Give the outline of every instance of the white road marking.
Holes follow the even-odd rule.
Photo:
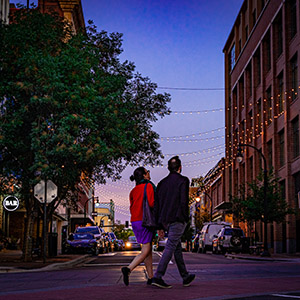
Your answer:
[[[162,257],[162,252],[153,252],[155,253],[160,257]],[[173,264],[172,260],[170,260],[169,264]],[[154,264],[154,263],[153,262],[153,264]]]
[[[272,296],[279,297],[289,298],[300,299],[300,296],[287,295],[281,294],[272,294]]]

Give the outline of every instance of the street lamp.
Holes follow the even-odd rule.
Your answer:
[[[236,158],[239,163],[243,160],[242,147],[250,147],[254,149],[260,154],[263,159],[264,163],[264,170],[263,168],[264,174],[264,250],[261,256],[270,256],[270,254],[268,250],[268,239],[267,234],[268,236],[267,223],[267,198],[268,182],[267,173],[268,175],[267,166],[267,162],[265,157],[263,154],[261,149],[259,149],[252,145],[239,143],[237,151],[237,155]]]
[[[84,225],[86,225],[86,205],[89,201],[93,199],[95,203],[95,199],[98,204],[99,200],[98,197],[91,196],[93,197],[89,198],[85,201],[84,208]],[[94,202],[93,204],[93,211],[94,209]]]

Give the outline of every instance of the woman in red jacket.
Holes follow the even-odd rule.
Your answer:
[[[138,243],[142,244],[141,253],[135,257],[128,267],[124,267],[121,269],[123,276],[123,280],[125,285],[129,285],[129,275],[140,263],[144,262],[147,270],[148,278],[147,284],[151,285],[153,276],[152,255],[152,242],[154,234],[154,230],[150,230],[142,226],[143,212],[143,199],[145,186],[147,185],[146,190],[148,202],[150,207],[153,208],[154,206],[154,195],[156,187],[150,180],[150,171],[145,169],[144,167],[140,167],[135,170],[133,175],[130,178],[131,181],[135,181],[136,185],[130,193],[130,204],[131,222],[133,231],[136,237]]]

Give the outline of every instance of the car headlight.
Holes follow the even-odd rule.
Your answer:
[[[127,242],[126,245],[127,247],[131,247],[131,243]]]

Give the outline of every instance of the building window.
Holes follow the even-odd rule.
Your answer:
[[[230,51],[230,70],[234,70],[233,69],[235,65],[235,45],[234,43]]]
[[[282,54],[283,50],[283,34],[282,17],[282,12],[280,11],[276,19],[274,24],[275,26],[275,41],[277,56],[278,57]]]
[[[291,61],[291,75],[292,93],[292,101],[296,99],[298,92],[298,68],[297,59],[297,55],[295,55]]]
[[[233,95],[232,93],[233,98],[233,102],[234,108],[233,106],[234,111],[234,115],[238,114],[237,113],[237,89],[236,87],[233,91]]]
[[[240,165],[240,185],[244,185],[245,183],[245,163],[244,163]]]
[[[262,170],[263,168],[263,160],[262,155],[261,155],[257,152],[256,151],[257,158],[258,156],[258,161],[259,169]],[[262,152],[262,150],[260,147],[259,152]]]
[[[262,124],[260,123],[262,123],[261,108],[261,100],[260,98],[257,102],[257,120],[256,129],[258,132],[259,135],[260,133],[262,128]]]
[[[251,97],[252,95],[252,70],[251,61],[246,69],[246,88],[247,98]]]
[[[248,115],[249,120],[248,125],[249,123],[248,134],[248,141],[251,142],[252,142],[253,137],[253,133],[254,129],[253,126],[253,117],[252,110],[251,110]]]
[[[278,85],[278,114],[281,114],[284,110],[284,95],[283,78],[283,72],[281,72],[277,79]]]
[[[249,159],[249,172],[250,182],[254,181],[253,180],[253,158],[252,155]]]
[[[273,157],[272,144],[272,138],[267,144],[267,155],[268,169],[270,170],[272,168],[273,164],[272,155]]]
[[[283,130],[279,132],[279,163],[280,167],[284,166],[285,162],[285,149],[284,151],[285,146],[284,139],[284,130]]]
[[[244,119],[241,123],[240,127],[241,131],[241,132],[240,136],[239,141],[243,143],[245,142],[245,123]]]
[[[242,108],[243,108],[245,103],[244,100],[244,76],[242,76],[239,82],[239,107]]]
[[[238,52],[240,55],[242,48],[241,40],[240,38],[238,45]]]
[[[296,35],[297,31],[297,7],[296,0],[289,0],[291,1],[287,1],[288,7],[288,13],[290,21],[290,37],[291,39]]]
[[[248,34],[249,36],[248,30],[249,32],[248,26],[245,26],[245,37],[247,42],[248,38]]]
[[[267,95],[266,104],[267,104],[266,106],[267,120],[266,119],[268,126],[272,121],[272,100],[271,91],[271,87],[269,87],[266,93]]]
[[[254,56],[255,66],[255,77],[256,81],[255,82],[255,86],[258,86],[261,82],[261,62],[260,53],[260,49],[258,49],[255,54]]]
[[[237,184],[234,184],[234,195],[237,195],[238,193],[239,180],[238,179],[238,169],[236,169],[235,172],[235,177],[234,182]]]
[[[253,28],[255,25],[257,17],[256,16],[256,9],[254,9],[252,13],[252,14]]]
[[[266,73],[270,71],[271,67],[271,47],[270,32],[268,32],[264,40],[265,60],[265,71]]]
[[[293,158],[294,158],[298,157],[300,153],[299,152],[299,117],[296,117],[292,122],[292,132],[293,150]]]

